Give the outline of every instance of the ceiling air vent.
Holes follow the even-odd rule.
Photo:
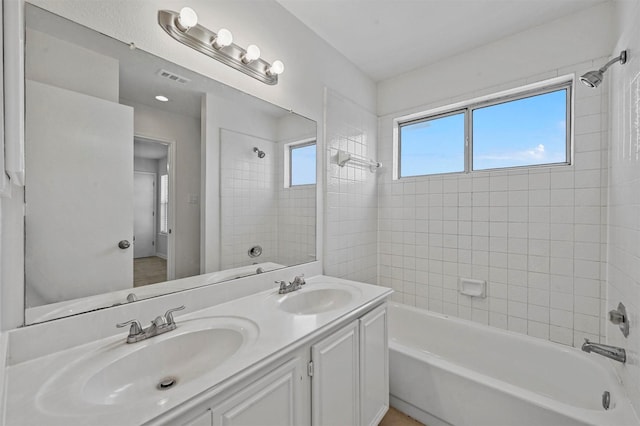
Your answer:
[[[160,77],[165,78],[178,83],[185,84],[191,81],[190,79],[181,76],[166,70],[162,69],[160,69],[157,73]]]

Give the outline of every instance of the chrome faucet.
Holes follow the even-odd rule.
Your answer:
[[[284,294],[298,290],[306,283],[304,279],[304,274],[298,275],[300,276],[295,276],[293,281],[287,284],[285,281],[274,281],[280,285],[278,293],[280,294]]]
[[[589,353],[593,352],[606,357],[622,363],[626,363],[626,353],[625,349],[613,346],[591,342],[585,337],[585,343],[583,344],[581,349],[586,352]]]
[[[139,321],[135,319],[116,324],[116,327],[121,328],[130,325],[129,334],[126,341],[128,343],[135,343],[164,333],[175,329],[177,326],[173,317],[173,312],[179,311],[185,309],[185,305],[175,308],[169,309],[166,313],[155,318],[148,327],[143,329]]]

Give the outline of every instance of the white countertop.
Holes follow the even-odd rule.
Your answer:
[[[244,373],[287,353],[306,341],[350,319],[355,318],[382,301],[392,293],[391,289],[325,276],[317,276],[307,280],[307,285],[297,292],[346,286],[356,296],[342,307],[313,315],[298,315],[285,312],[277,308],[278,295],[276,288],[251,295],[205,309],[176,317],[178,329],[123,348],[127,332],[9,366],[5,372],[5,418],[7,426],[22,425],[139,425],[152,420],[162,414],[205,392],[209,397],[228,388]],[[236,317],[246,324],[247,343],[216,369],[169,390],[150,392],[148,397],[111,405],[87,401],[85,384],[100,367],[92,364],[90,360],[114,351],[151,345],[187,329],[198,319]],[[184,353],[185,361],[190,357],[190,353]]]

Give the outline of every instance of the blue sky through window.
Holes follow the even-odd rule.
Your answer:
[[[299,185],[316,184],[316,145],[315,144],[291,148],[291,186]]]
[[[487,106],[472,110],[473,146],[472,158],[473,170],[479,170],[542,164],[563,163],[567,162],[567,136],[566,125],[568,88]],[[464,112],[454,114],[400,126],[400,177],[406,177],[440,173],[461,172],[465,170],[464,161],[465,152],[464,141]]]
[[[518,166],[566,162],[566,103],[567,89],[557,91],[480,108],[473,111],[473,169],[477,170]]]
[[[401,177],[416,176],[421,175],[464,171],[464,113],[455,114],[407,125],[400,128],[401,152],[400,158],[401,164]]]

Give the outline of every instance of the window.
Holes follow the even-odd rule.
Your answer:
[[[473,134],[473,155],[472,170],[478,170],[546,164],[567,163],[567,110],[568,88],[563,89],[478,108],[472,110]]]
[[[415,122],[407,123],[400,127],[400,176],[404,177],[455,172],[462,172],[466,169],[464,157],[465,153],[465,112],[458,112],[451,114],[429,118]]]
[[[289,161],[289,180],[288,185],[289,187],[314,184],[316,183],[316,141],[311,142],[306,142],[288,145]]]
[[[166,234],[168,233],[168,194],[169,190],[168,185],[168,175],[160,175],[160,207],[159,212],[160,228],[160,232]]]
[[[570,116],[571,82],[566,82],[482,101],[469,103],[439,114],[429,115],[398,123],[398,160],[397,169],[399,178],[435,174],[539,165],[570,164]]]

